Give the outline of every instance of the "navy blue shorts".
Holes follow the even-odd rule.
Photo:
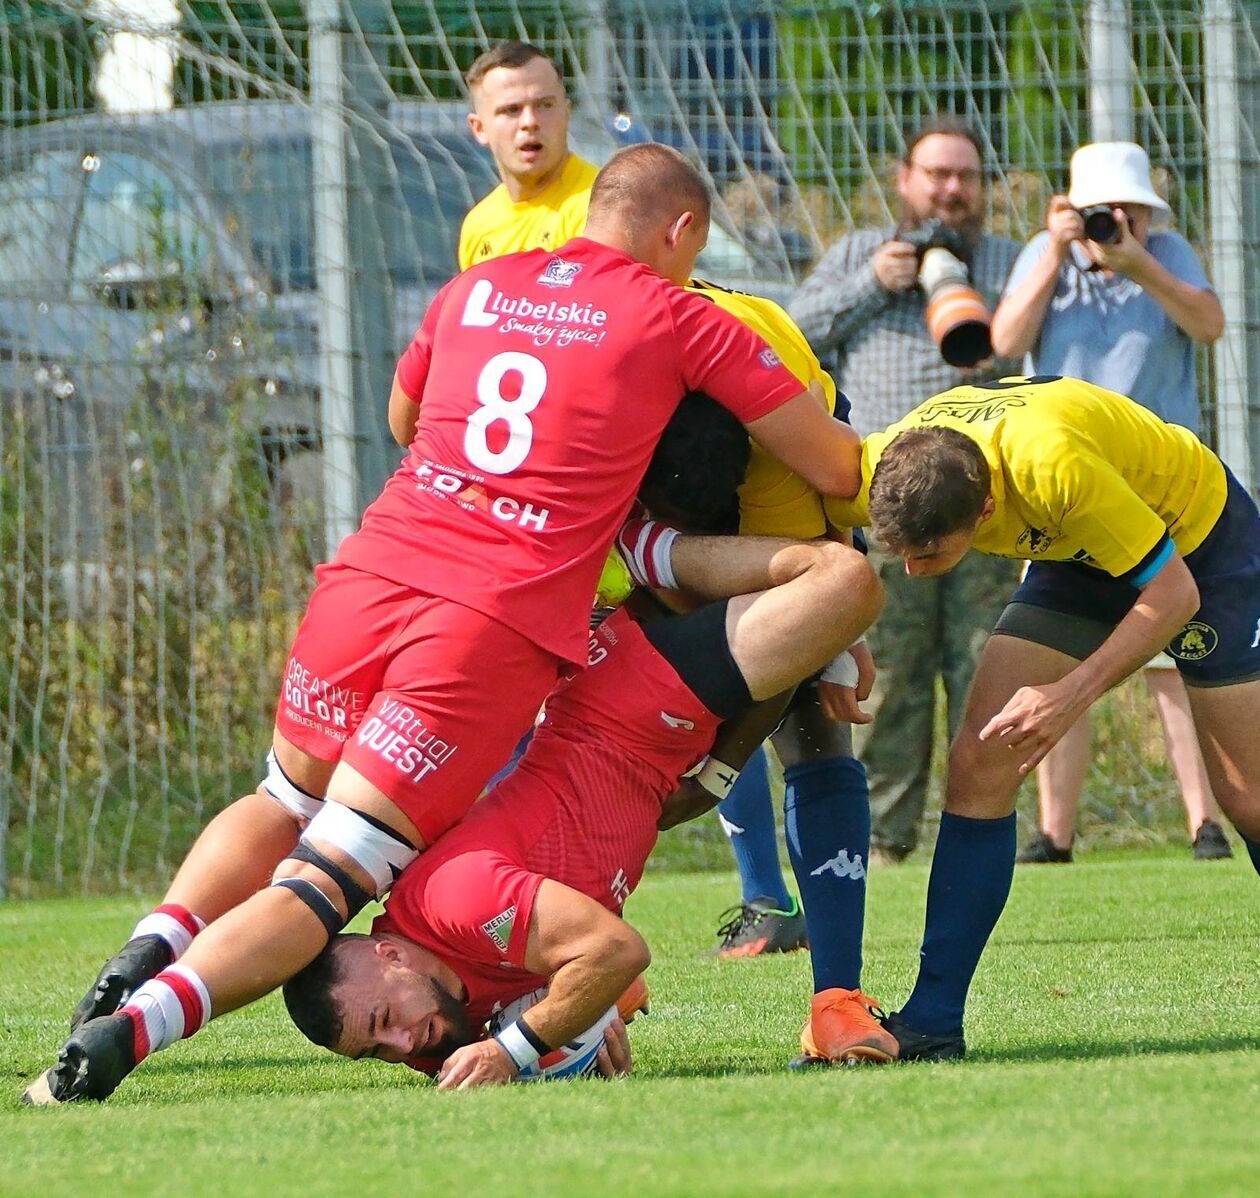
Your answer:
[[[1225,507],[1207,538],[1184,559],[1200,590],[1201,607],[1167,647],[1188,685],[1219,686],[1260,678],[1260,513],[1248,493],[1227,469],[1228,492]],[[1038,621],[1019,618],[1016,604],[1074,616],[1098,628],[1097,644],[1129,612],[1139,593],[1138,588],[1103,571],[1073,562],[1033,562],[995,630],[1043,642],[1034,630]],[[1088,643],[1071,648],[1043,640],[1078,657],[1090,652]]]

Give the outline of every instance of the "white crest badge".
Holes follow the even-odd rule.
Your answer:
[[[538,280],[540,284],[551,287],[571,287],[576,277],[583,268],[582,264],[570,262],[556,256],[549,261],[544,271]]]

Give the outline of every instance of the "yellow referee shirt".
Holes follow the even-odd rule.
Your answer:
[[[581,233],[586,220],[590,191],[599,169],[571,152],[556,177],[539,193],[529,200],[513,201],[501,183],[468,212],[461,227],[457,262],[461,271],[476,263],[511,253],[540,248],[556,248]]]
[[[1072,378],[1009,378],[985,385],[958,387],[930,399],[884,431],[863,441],[862,488],[855,501],[826,500],[827,515],[842,526],[866,524],[871,476],[885,448],[901,431],[926,426],[954,427],[980,445],[990,467],[995,514],[980,524],[973,547],[991,555],[1046,561],[1079,561],[1118,577],[1135,568],[1167,532],[1183,557],[1200,545],[1219,517],[1226,499],[1226,474],[1220,461],[1190,430],[1166,423],[1130,398]]]

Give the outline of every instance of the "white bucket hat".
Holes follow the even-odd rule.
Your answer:
[[[1130,141],[1089,143],[1076,150],[1071,159],[1068,200],[1076,209],[1104,203],[1138,203],[1166,213],[1170,211],[1169,206],[1154,190],[1151,180],[1149,157],[1142,147]]]

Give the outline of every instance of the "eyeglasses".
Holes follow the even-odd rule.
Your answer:
[[[952,178],[956,178],[960,184],[973,186],[979,183],[982,177],[981,171],[975,168],[953,169],[942,167],[927,167],[917,162],[911,162],[909,165],[919,170],[935,185],[945,184]]]

